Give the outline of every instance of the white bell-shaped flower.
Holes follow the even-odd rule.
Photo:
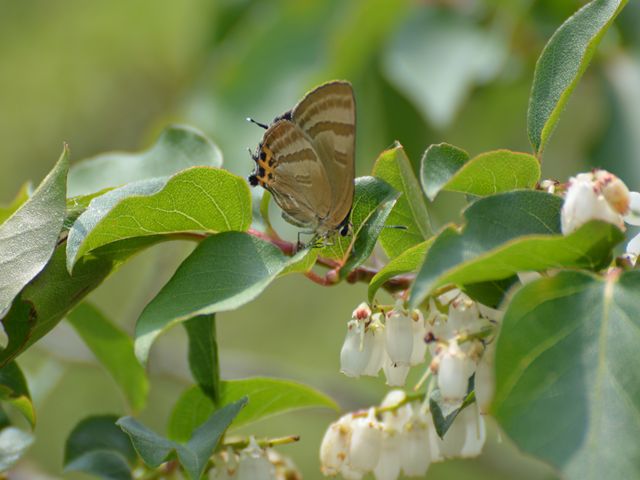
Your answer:
[[[476,403],[468,406],[460,413],[463,417],[466,432],[464,444],[459,455],[464,458],[476,457],[481,453],[486,439],[486,428],[484,419],[480,413],[479,407]]]
[[[431,462],[430,441],[428,427],[428,422],[421,408],[413,408],[414,414],[409,426],[406,431],[402,454],[402,469],[406,476],[410,476],[423,477],[426,473]]]
[[[353,469],[349,464],[345,464],[340,471],[340,473],[345,480],[361,480],[364,475],[364,473],[358,470]]]
[[[629,208],[627,213],[624,217],[624,221],[629,224],[636,226],[640,226],[640,193],[636,192],[630,192],[630,199]]]
[[[410,369],[410,367],[408,364],[402,365],[398,364],[394,364],[386,353],[383,363],[383,369],[386,379],[386,385],[394,387],[400,387],[404,386]]]
[[[470,360],[464,352],[462,352],[455,341],[451,341],[446,349],[440,353],[439,358],[437,377],[440,392],[444,401],[452,403],[461,402],[466,397],[468,386]]]
[[[427,333],[426,323],[424,317],[420,311],[416,309],[411,313],[413,342],[411,357],[409,361],[411,366],[415,366],[421,364],[425,361],[425,357],[427,349],[427,344],[425,341],[425,337]]]
[[[266,452],[257,444],[256,439],[251,436],[249,446],[241,451],[237,474],[235,477],[238,480],[273,480],[275,477],[275,468],[268,459]]]
[[[346,462],[348,457],[352,428],[352,416],[349,414],[342,417],[328,427],[320,446],[320,460],[322,473],[326,475],[335,475],[339,473]]]
[[[571,178],[569,182],[569,187],[566,194],[561,213],[561,226],[563,234],[570,234],[584,224],[591,220],[603,220],[624,229],[622,214],[626,213],[630,201],[628,189],[617,177],[605,171],[597,171],[593,173],[583,173]]]
[[[383,365],[385,354],[385,337],[384,333],[385,327],[378,318],[381,314],[375,314],[372,318],[374,319],[368,327],[366,328],[363,341],[363,350],[369,357],[368,362],[362,374],[376,377]]]
[[[413,413],[411,404],[408,403],[392,410],[385,411],[381,414],[382,422],[385,427],[385,431],[390,431],[399,433],[403,432],[407,423],[411,420]],[[396,389],[389,391],[382,401],[380,405],[383,408],[390,408],[398,405],[406,400],[406,394],[403,390]]]
[[[640,234],[638,234],[627,244],[626,249],[626,255],[630,260],[632,265],[636,265],[638,257],[640,256]]]
[[[340,354],[341,372],[346,375],[352,377],[357,377],[363,374],[369,363],[371,353],[371,349],[365,350],[364,345],[365,328],[364,323],[356,320],[350,320],[347,325],[347,333]]]
[[[441,455],[443,459],[459,457],[465,443],[467,431],[466,424],[462,415],[464,409],[454,420],[442,438],[439,445]]]
[[[267,449],[266,451],[269,460],[275,468],[275,480],[302,480],[302,475],[290,457],[281,454],[273,449]]]
[[[383,435],[382,426],[375,416],[375,409],[371,408],[366,417],[358,417],[353,420],[352,425],[352,431],[348,461],[349,466],[354,470],[365,473],[373,470],[378,462],[382,445]]]
[[[385,345],[388,356],[395,365],[409,365],[412,356],[413,344],[413,322],[410,316],[403,310],[400,301],[393,310],[388,315],[386,319],[385,330]]]
[[[401,471],[401,453],[404,446],[404,433],[394,430],[388,431],[386,424],[383,434],[382,446],[379,459],[373,471],[376,480],[397,480]]]

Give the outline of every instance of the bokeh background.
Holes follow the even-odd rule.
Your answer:
[[[245,148],[255,146],[263,132],[243,119],[249,115],[266,122],[290,107],[307,89],[329,79],[344,78],[353,82],[358,105],[357,173],[368,173],[378,153],[397,139],[404,145],[415,167],[428,144],[446,141],[476,154],[496,147],[530,151],[526,133],[526,107],[536,59],[552,32],[584,2],[577,0],[189,0],[115,0],[95,2],[80,0],[0,0],[0,202],[8,202],[26,179],[38,182],[57,160],[63,141],[69,142],[74,162],[108,150],[137,150],[148,146],[168,123],[186,123],[205,131],[223,150],[226,168],[244,177],[253,167]],[[304,381],[332,395],[347,410],[378,403],[386,391],[382,379],[349,380],[338,374],[340,349],[349,312],[365,297],[366,285],[344,285],[325,289],[296,277],[286,277],[274,283],[258,300],[236,311],[218,316],[223,378],[270,375]],[[631,1],[603,42],[592,65],[573,96],[546,151],[542,174],[562,181],[575,172],[601,165],[622,177],[633,191],[640,188],[640,4]],[[91,413],[129,413],[114,384],[64,322],[19,360],[27,373],[38,414],[37,439],[14,478],[86,478],[62,473],[64,439],[76,423]],[[192,246],[177,244],[154,247],[123,267],[90,297],[110,317],[130,332],[143,306],[158,290]],[[520,455],[493,425],[482,457],[431,466],[429,479],[555,479],[552,470]],[[182,329],[176,328],[154,346],[150,367],[152,386],[147,409],[139,415],[148,425],[163,433],[173,403],[190,382],[186,362],[186,344]],[[260,435],[302,434],[302,442],[281,450],[295,459],[307,479],[319,478],[317,451],[322,434],[336,412],[311,410],[274,418],[247,428]],[[443,195],[433,209],[435,227],[451,219],[462,200],[454,195]]]

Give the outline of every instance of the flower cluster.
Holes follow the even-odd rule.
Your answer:
[[[640,192],[630,192],[626,185],[616,176],[605,170],[597,170],[587,173],[582,173],[570,178],[561,213],[562,232],[566,235],[571,233],[590,220],[602,220],[617,226],[622,230],[626,230],[624,223],[640,227]],[[640,254],[640,234],[634,237],[627,245],[626,254],[631,264],[635,265]]]
[[[399,303],[386,315],[381,312],[373,314],[368,305],[364,302],[353,313],[352,318],[347,325],[347,334],[340,354],[341,370],[347,376],[356,377],[363,375],[377,376],[381,368],[384,372],[389,386],[403,386],[410,367],[424,362],[427,348],[424,338],[427,332],[425,320],[420,311],[416,310],[409,312]]]
[[[385,398],[379,408],[372,408],[365,412],[349,413],[330,425],[322,441],[320,452],[321,467],[323,474],[332,476],[340,474],[346,479],[358,480],[371,471],[377,480],[396,480],[402,471],[406,476],[419,477],[425,475],[431,463],[454,457],[469,457],[479,455],[486,435],[484,422],[476,405],[471,405],[462,410],[441,440],[437,434],[425,402],[411,401],[402,390],[392,390]]]
[[[281,455],[274,450],[261,448],[252,436],[248,446],[237,453],[230,448],[217,454],[214,458],[215,467],[209,471],[209,480],[301,480],[302,476],[290,459]]]

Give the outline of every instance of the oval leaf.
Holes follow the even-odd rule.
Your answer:
[[[100,155],[75,164],[69,172],[69,196],[75,197],[134,182],[159,177],[166,177],[191,166],[201,166],[220,167],[222,163],[222,153],[203,133],[191,127],[175,125],[164,130],[154,145],[148,150],[138,153],[113,152]]]
[[[191,232],[217,232],[234,230],[243,231],[248,229],[251,222],[251,198],[248,186],[244,180],[223,170],[206,167],[193,167],[178,173],[169,179],[155,179],[130,184],[93,199],[84,213],[80,215],[69,232],[67,243],[68,264],[70,269],[78,258],[95,249],[107,244],[130,238]]]
[[[628,0],[593,0],[582,8],[571,17],[556,31],[547,44],[537,62],[529,104],[527,123],[529,138],[537,155],[540,156],[558,120],[559,116],[569,97],[591,60],[602,37]]]
[[[549,462],[561,471],[565,478],[576,480],[611,478],[636,478],[640,467],[640,451],[637,446],[640,435],[640,358],[636,352],[640,341],[640,321],[637,313],[640,309],[640,272],[612,273],[606,280],[581,272],[561,272],[557,276],[539,280],[524,287],[516,294],[506,312],[496,348],[496,390],[492,411],[507,434],[525,451]]]
[[[68,168],[68,151],[66,147],[55,166],[38,187],[30,198],[19,207],[0,227],[0,319],[9,308],[16,295],[42,270],[53,253],[64,222],[66,203],[66,180]]]
[[[188,338],[188,357],[190,370],[194,379],[198,384],[199,388],[214,401],[218,400],[219,394],[220,372],[218,356],[218,348],[216,336],[216,322],[215,315],[204,315],[195,317],[183,322]]]
[[[271,378],[259,378],[225,381],[221,382],[221,393],[218,405],[225,405],[233,402],[245,396],[249,397],[249,402],[233,423],[233,427],[237,428],[271,416],[305,408],[312,408],[323,407],[338,410],[338,407],[331,398],[308,386],[291,381]],[[213,402],[196,387],[191,387],[184,392],[173,409],[168,429],[169,437],[177,441],[183,441],[189,437],[196,426],[209,416],[215,407]]]
[[[623,233],[613,225],[598,221],[589,222],[567,237],[559,233],[559,214],[562,200],[558,197],[539,191],[518,191],[484,198],[474,203],[465,212],[467,224],[461,233],[450,225],[440,233],[429,250],[412,289],[411,301],[414,306],[420,303],[436,288],[449,282],[459,285],[507,278],[521,271],[536,271],[562,267],[580,267],[594,269],[601,267],[610,259],[612,247],[624,239]]]
[[[234,309],[254,299],[288,266],[297,262],[305,256],[307,251],[301,251],[293,257],[287,257],[274,245],[247,234],[238,232],[225,232],[203,240],[177,270],[173,276],[157,295],[145,308],[137,322],[136,329],[135,352],[141,362],[145,363],[151,346],[156,337],[176,323],[200,315],[205,315]]]
[[[422,169],[422,183],[428,196],[432,201],[441,190],[457,192],[480,196],[484,196],[524,188],[531,188],[535,186],[540,176],[540,166],[538,160],[530,154],[515,152],[507,150],[499,150],[483,153],[461,164],[464,152],[448,145],[440,145],[429,147],[423,158]],[[437,147],[431,153],[432,147]]]
[[[113,378],[121,389],[131,407],[135,410],[141,410],[145,405],[149,386],[145,371],[138,362],[134,354],[132,339],[123,331],[111,322],[94,306],[85,302],[77,306],[71,313],[67,315],[67,319],[92,352]]]
[[[430,237],[432,233],[427,209],[419,183],[414,173],[410,162],[403,148],[399,143],[392,148],[385,151],[378,157],[373,169],[373,175],[385,181],[401,194],[387,218],[387,224],[391,226],[403,226],[403,230],[392,228],[384,228],[380,235],[380,243],[390,259],[396,257],[408,249]]]

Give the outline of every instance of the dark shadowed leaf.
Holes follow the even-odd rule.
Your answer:
[[[11,362],[0,368],[0,400],[8,402],[18,409],[29,422],[32,427],[35,427],[36,419],[35,410],[31,398],[26,380],[22,372],[16,362]]]
[[[213,400],[217,401],[219,397],[219,389],[220,375],[218,357],[218,349],[216,337],[216,325],[215,314],[194,317],[188,320],[183,323],[188,335],[189,351],[188,356],[190,369],[193,377],[202,391]]]

